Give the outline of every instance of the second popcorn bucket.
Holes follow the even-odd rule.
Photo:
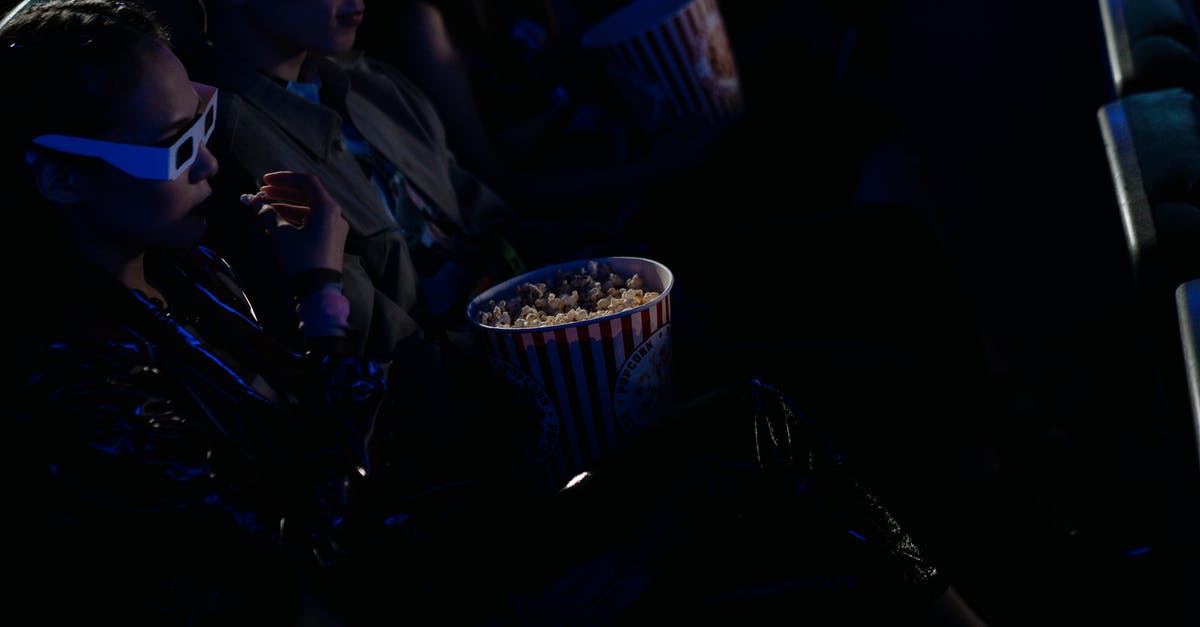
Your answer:
[[[535,490],[545,493],[557,491],[574,478],[660,420],[671,401],[671,271],[661,263],[641,257],[599,257],[572,261],[535,270],[502,282],[477,295],[468,305],[467,315],[484,339],[493,371],[532,405],[537,425],[513,425],[523,431],[522,454],[532,473]],[[636,285],[628,294],[641,297],[622,310],[581,319],[553,322],[549,320],[513,327],[520,312],[514,309],[503,323],[488,315],[503,301],[514,302],[520,290],[544,283],[547,298],[563,278],[593,275],[606,282],[610,274],[627,286]],[[618,292],[633,288],[613,286]],[[555,298],[572,296],[555,293]]]
[[[581,37],[580,45],[601,60],[614,85],[643,123],[652,128],[680,127],[686,130],[698,122],[720,129],[738,120],[745,114],[745,104],[736,59],[717,0],[632,0],[597,23]]]

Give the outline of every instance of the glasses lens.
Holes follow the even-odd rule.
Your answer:
[[[191,158],[194,152],[194,141],[193,137],[189,136],[181,143],[176,153],[175,168],[179,169],[185,166]]]

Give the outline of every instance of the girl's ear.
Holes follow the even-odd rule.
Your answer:
[[[62,160],[44,152],[38,151],[28,151],[26,155],[26,161],[31,167],[34,184],[39,193],[52,203],[63,205],[75,204],[79,202],[78,179],[76,169]]]

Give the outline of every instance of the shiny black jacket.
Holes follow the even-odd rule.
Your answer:
[[[58,286],[25,321],[8,386],[5,432],[9,435],[8,518],[17,523],[11,537],[23,583],[16,588],[20,620],[33,624],[66,622],[71,616],[110,617],[124,624],[285,624],[310,583],[309,576],[336,557],[355,516],[352,493],[372,476],[371,436],[386,383],[387,366],[340,355],[336,345],[295,355],[265,337],[230,267],[212,253],[199,249],[147,258],[147,271],[170,302],[170,308],[120,285],[82,262],[74,269],[75,286]]]

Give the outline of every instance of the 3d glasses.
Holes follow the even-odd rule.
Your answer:
[[[187,129],[168,147],[160,147],[130,144],[53,134],[38,136],[32,140],[35,145],[68,154],[98,158],[136,178],[165,181],[174,180],[192,165],[199,153],[200,146],[206,144],[216,125],[217,87],[192,82],[204,108],[196,121]]]

